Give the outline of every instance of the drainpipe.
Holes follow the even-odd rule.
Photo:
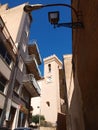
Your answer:
[[[7,93],[5,99],[4,106],[1,114],[0,123],[0,128],[4,127],[3,126],[4,121],[6,117],[6,112],[9,98],[10,94],[11,96],[12,97],[14,85],[17,72],[18,67],[17,69],[18,61],[18,55],[16,58],[15,66],[13,65],[11,76],[9,82],[10,80],[8,87]],[[11,100],[12,100],[12,99],[11,98]]]

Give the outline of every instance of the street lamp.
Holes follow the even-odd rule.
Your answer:
[[[40,128],[40,122],[41,110],[40,106],[37,106],[37,107],[39,110],[39,130]]]
[[[83,27],[83,23],[80,21],[78,13],[75,8],[74,9],[71,5],[65,4],[49,4],[43,5],[41,4],[29,5],[30,4],[24,6],[24,11],[27,13],[31,13],[32,11],[46,7],[57,6],[65,6],[72,9],[72,10],[75,14],[77,21],[73,22],[65,23],[58,23],[59,21],[59,12],[57,11],[53,12],[49,12],[48,15],[49,22],[55,26],[53,27],[59,27],[64,26],[62,27],[76,28],[82,28]]]
[[[59,18],[59,11],[54,11],[56,12],[49,12],[48,14],[48,18],[50,23],[55,25],[58,24]]]

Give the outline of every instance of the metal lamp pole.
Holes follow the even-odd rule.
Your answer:
[[[50,14],[49,17],[49,22],[52,24],[54,24],[54,27],[62,27],[60,26],[71,28],[75,28],[73,29],[79,28],[83,28],[83,23],[80,21],[78,11],[70,5],[66,4],[45,4],[47,5],[39,4],[36,4],[32,5],[25,5],[24,7],[24,11],[27,13],[31,13],[32,11],[46,7],[61,6],[67,7],[71,9],[72,9],[72,10],[74,13],[76,17],[76,21],[75,22],[63,23],[58,23],[59,19],[58,17],[57,19],[57,16],[60,17],[57,15],[58,16],[54,15],[55,12],[52,12],[52,16],[54,16],[54,18],[51,18],[51,12],[48,14]]]

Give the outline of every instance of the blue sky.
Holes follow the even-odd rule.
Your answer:
[[[63,60],[63,56],[64,54],[68,54],[72,53],[72,37],[71,30],[70,28],[62,27],[56,28],[54,29],[52,25],[49,23],[48,18],[48,12],[55,11],[59,11],[60,13],[60,22],[70,22],[71,20],[70,12],[70,8],[62,6],[63,7],[49,7],[33,11],[32,14],[33,20],[30,31],[30,42],[33,42],[31,41],[36,40],[39,48],[40,54],[42,58],[42,59],[51,55],[56,54],[58,58],[62,61]],[[10,8],[24,3],[29,2],[31,4],[48,4],[59,3],[63,3],[70,4],[71,0],[0,0],[0,3],[3,4],[8,3]],[[42,65],[40,67],[42,75],[43,75],[43,62]]]

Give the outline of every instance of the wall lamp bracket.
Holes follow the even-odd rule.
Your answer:
[[[81,22],[77,22],[79,21],[75,22],[63,23],[58,23],[59,21],[59,12],[57,11],[53,11],[55,12],[48,12],[48,17],[49,21],[53,26],[54,24],[54,28],[59,27],[66,27],[75,29],[78,28],[83,28],[83,23]]]
[[[45,4],[47,5],[39,4],[36,4],[32,5],[25,5],[24,7],[24,11],[27,13],[31,13],[32,11],[46,7],[59,6],[65,6],[71,9],[74,13],[76,17],[76,21],[75,22],[63,23],[58,23],[59,19],[59,11],[51,12],[48,13],[48,18],[50,23],[54,25],[54,28],[59,27],[66,27],[75,29],[78,28],[83,28],[84,27],[82,22],[80,21],[79,16],[77,10],[70,5],[66,4]]]
[[[66,27],[75,29],[78,28],[83,28],[84,27],[82,22],[74,22],[72,23],[62,23],[54,24],[54,28],[59,27]]]

